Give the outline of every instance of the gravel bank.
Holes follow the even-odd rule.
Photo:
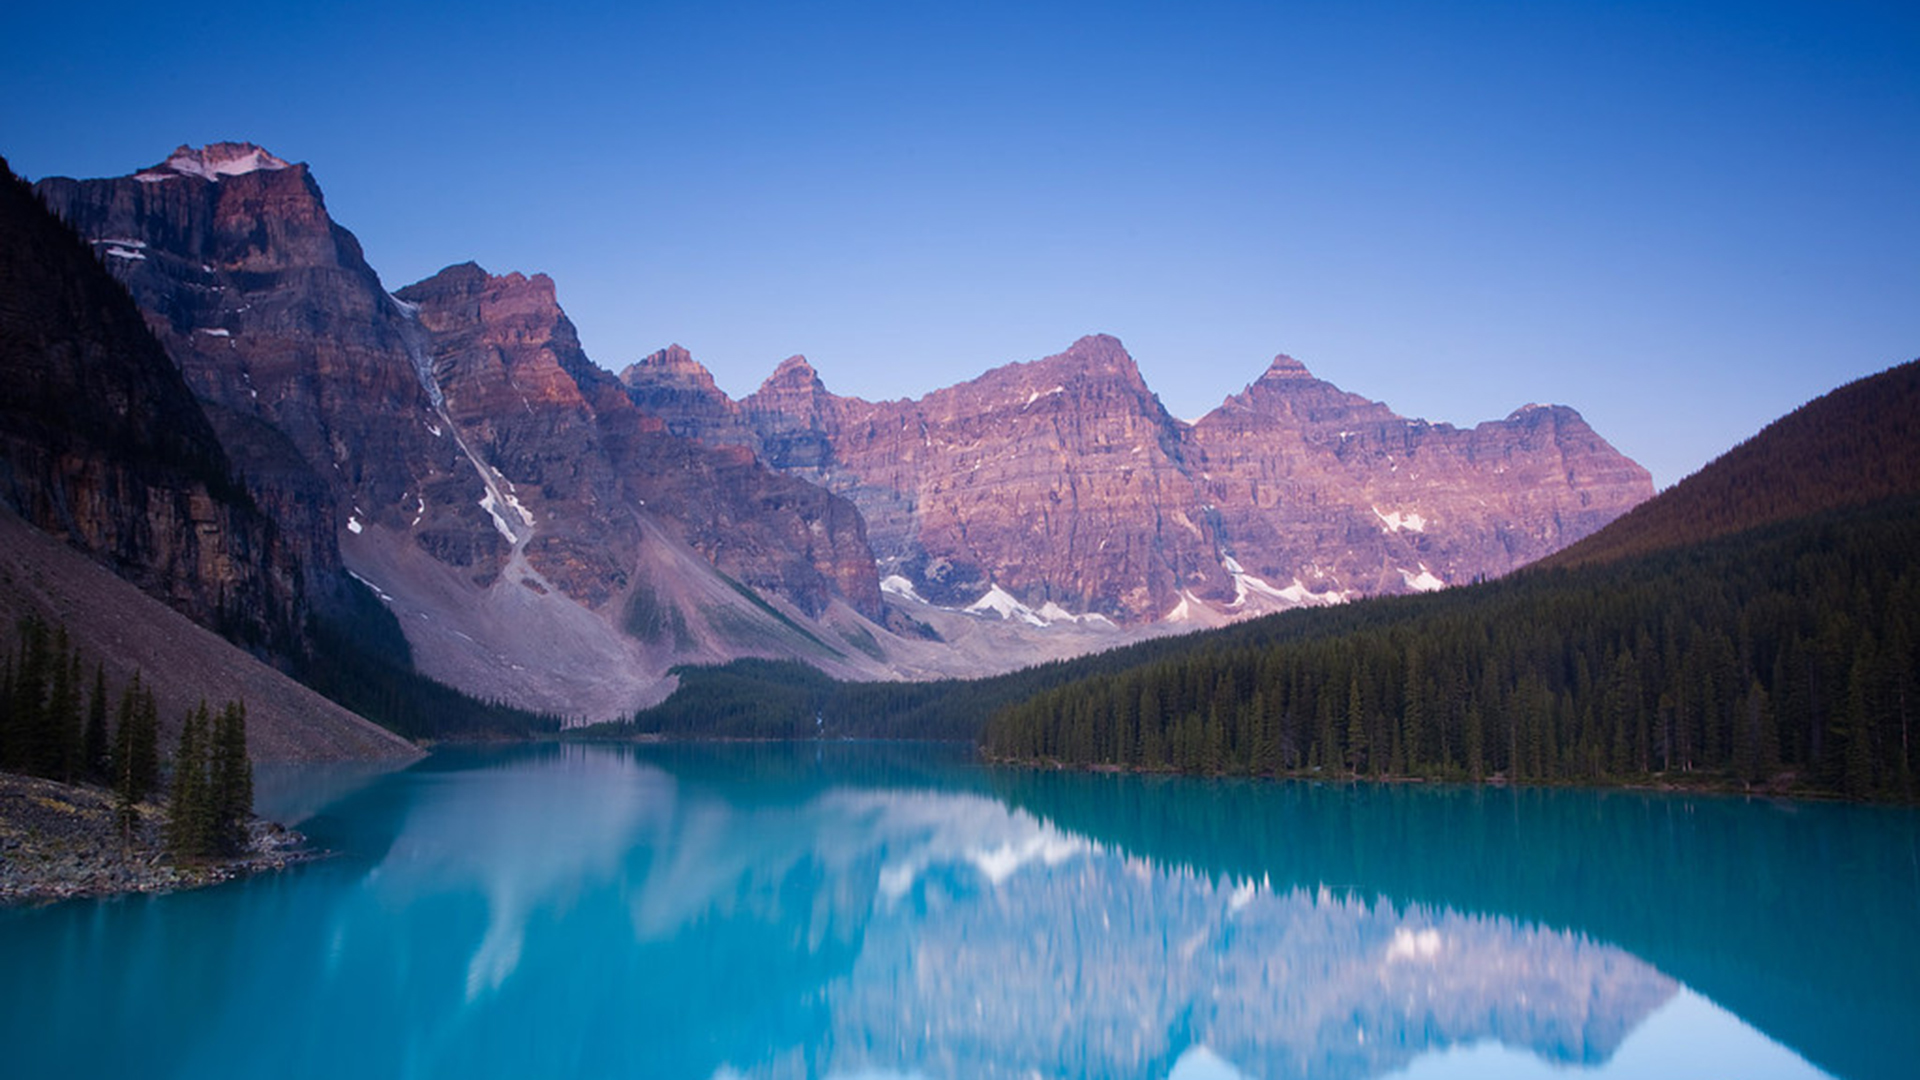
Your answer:
[[[68,785],[44,779],[0,773],[0,904],[33,904],[73,898],[194,888],[266,870],[274,870],[314,858],[302,835],[261,819],[252,823],[248,854],[234,859],[174,865],[166,855],[163,837],[165,810],[157,804],[140,804],[130,845],[114,819],[112,793],[97,787]]]

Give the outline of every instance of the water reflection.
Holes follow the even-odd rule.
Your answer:
[[[1820,1075],[1780,1042],[1828,1023],[1819,1010],[1769,1037],[1717,985],[1726,929],[1745,935],[1762,919],[1687,906],[1718,894],[1680,871],[1700,856],[1687,820],[1751,858],[1741,885],[1792,918],[1852,912],[1859,934],[1906,901],[1885,864],[1912,841],[1911,816],[1883,815],[1880,841],[1833,833],[1842,868],[1779,836],[1775,818],[1732,803],[1668,820],[1644,808],[1684,801],[1427,793],[989,773],[920,747],[664,747],[638,751],[569,747],[534,752],[446,754],[366,786],[312,818],[305,827],[346,856],[284,875],[193,895],[61,907],[0,915],[0,1036],[21,1055],[22,1075],[496,1076],[1357,1077],[1517,1074],[1695,1075],[1701,1041],[1743,1075]],[[1804,982],[1834,974],[1785,940],[1811,927],[1783,924],[1731,969],[1759,1001],[1793,984],[1795,1000],[1853,1001],[1855,989]],[[1901,1034],[1886,1031],[1876,1048],[1793,1043],[1844,1076],[1898,1075]],[[1860,971],[1882,993],[1876,1016],[1906,1016],[1914,982]],[[1826,893],[1821,877],[1890,894],[1875,900]],[[1880,940],[1912,972],[1912,942],[1895,931]],[[1626,868],[1653,861],[1666,878]]]

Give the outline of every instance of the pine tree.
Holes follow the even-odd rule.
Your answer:
[[[54,676],[47,709],[48,751],[44,775],[70,783],[82,773],[82,711],[80,705],[81,671],[77,652],[72,649],[66,628],[63,624],[56,632],[53,656]]]
[[[1351,773],[1356,777],[1367,770],[1370,750],[1366,720],[1365,701],[1357,668],[1350,678],[1348,700],[1346,738],[1346,763]]]
[[[246,738],[246,711],[244,702],[234,700],[224,707],[214,725],[210,777],[216,836],[215,848],[222,854],[237,854],[245,848],[253,798],[251,765],[247,755]]]
[[[208,778],[208,713],[203,700],[198,709],[189,713],[184,722],[175,757],[166,833],[169,850],[177,860],[199,858],[211,854],[215,836],[212,795]]]
[[[110,780],[110,749],[107,719],[108,710],[107,693],[103,666],[97,664],[82,742],[82,773],[90,781],[101,782]]]
[[[50,670],[49,643],[45,624],[35,617],[30,616],[19,623],[20,641],[12,687],[6,766],[35,774],[41,773],[44,761],[51,755],[46,748],[48,740],[45,721]]]

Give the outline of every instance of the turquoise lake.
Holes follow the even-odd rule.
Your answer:
[[[192,893],[0,911],[0,1041],[11,1077],[1158,1077],[1910,1077],[1920,1073],[1920,815],[1911,810],[1637,793],[1194,780],[984,769],[958,749],[885,743],[451,750],[394,773],[317,769],[263,773],[261,805],[338,854],[288,871]]]

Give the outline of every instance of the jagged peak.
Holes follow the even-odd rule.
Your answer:
[[[672,343],[666,347],[649,354],[630,366],[636,368],[655,368],[674,371],[707,371],[691,355],[690,351],[678,343]]]
[[[1278,380],[1311,379],[1315,378],[1304,364],[1290,356],[1283,353],[1276,356],[1259,381]]]
[[[717,387],[710,371],[697,361],[685,347],[675,343],[650,354],[631,364],[619,374],[622,383],[634,389],[649,384],[688,384],[717,393]]]
[[[556,293],[551,277],[541,272],[528,275],[516,271],[495,276],[472,260],[448,266],[430,277],[397,291],[394,295],[401,300],[416,302],[424,297],[452,295],[477,296],[483,293],[506,294],[529,292],[551,301]]]
[[[1053,360],[1072,360],[1091,367],[1096,367],[1137,373],[1137,365],[1118,338],[1104,333],[1084,335],[1075,342],[1064,352],[1048,359]]]
[[[1538,420],[1551,418],[1563,421],[1573,421],[1585,423],[1578,411],[1566,405],[1530,403],[1515,410],[1504,419],[1509,423],[1525,419]]]
[[[787,389],[798,389],[819,392],[824,392],[826,388],[818,373],[803,355],[795,354],[782,362],[761,386],[760,391]]]
[[[1145,384],[1136,364],[1119,339],[1107,334],[1090,334],[1077,340],[1064,351],[1034,361],[1008,364],[991,370],[962,386],[998,386],[1024,394],[1034,390],[1044,394],[1049,392],[1049,384],[1062,384],[1062,388],[1080,378],[1117,376],[1121,380],[1144,390]]]
[[[772,378],[777,379],[784,377],[794,378],[809,377],[817,377],[817,372],[803,354],[795,354],[783,361],[776,369]]]
[[[146,182],[160,182],[180,176],[193,176],[213,182],[258,171],[276,171],[290,168],[291,164],[253,143],[223,141],[196,148],[182,144],[162,163],[136,173],[134,179]]]

